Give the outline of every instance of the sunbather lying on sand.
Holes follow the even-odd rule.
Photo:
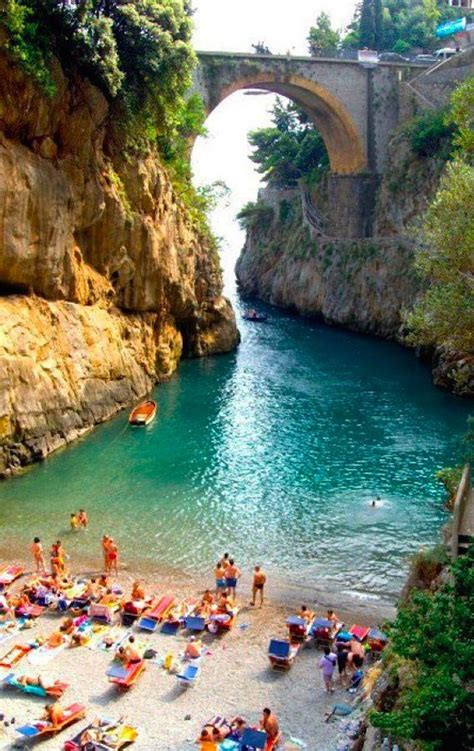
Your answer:
[[[63,709],[57,701],[56,703],[47,705],[45,706],[44,719],[51,723],[54,728],[59,727],[65,718]]]
[[[22,686],[28,686],[39,687],[46,690],[46,686],[45,686],[41,676],[33,677],[27,675],[17,676],[17,683]]]

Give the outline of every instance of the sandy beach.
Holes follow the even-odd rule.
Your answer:
[[[300,739],[310,751],[329,751],[336,748],[340,722],[324,723],[324,714],[335,702],[348,702],[352,697],[339,686],[333,696],[324,693],[318,664],[321,654],[311,645],[302,649],[291,671],[282,675],[270,669],[266,651],[271,636],[286,636],[285,619],[301,600],[296,589],[286,601],[281,600],[282,592],[269,590],[270,598],[262,609],[249,606],[249,576],[244,576],[240,584],[239,602],[241,609],[233,630],[217,638],[206,632],[203,639],[208,651],[201,660],[201,675],[196,685],[186,690],[180,686],[176,677],[154,662],[146,661],[146,669],[135,687],[124,693],[109,683],[105,673],[113,657],[107,652],[85,647],[65,649],[40,670],[23,659],[18,671],[48,679],[60,679],[71,685],[62,700],[63,707],[77,701],[87,705],[87,718],[40,745],[45,751],[62,748],[65,741],[96,717],[118,718],[123,716],[140,731],[134,749],[146,751],[183,751],[197,747],[195,741],[203,724],[216,713],[230,718],[238,714],[256,724],[264,706],[269,706],[278,715],[285,741],[292,737]],[[147,591],[159,594],[171,591],[178,599],[200,593],[213,582],[200,581],[168,571],[147,572],[145,579]],[[16,726],[39,718],[45,701],[10,689],[1,689],[0,710],[8,720],[14,716]],[[171,653],[176,657],[182,652],[189,637],[183,630],[174,637],[157,633],[137,637],[161,657]],[[15,643],[25,643],[38,634],[49,634],[57,628],[61,619],[58,614],[43,614],[34,626],[0,645],[1,656]],[[360,622],[372,625],[391,615],[390,609],[374,608],[366,603],[361,608],[337,609],[346,624]],[[17,739],[17,734],[7,728],[8,739],[0,739],[0,748],[24,748],[25,744]],[[130,571],[121,571],[116,581],[128,593],[134,577]],[[327,603],[308,602],[321,615]],[[330,603],[337,608],[337,597]],[[24,578],[14,587],[19,588]]]

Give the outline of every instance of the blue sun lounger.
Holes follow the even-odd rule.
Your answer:
[[[124,679],[127,675],[129,671],[125,667],[121,665],[116,664],[112,664],[106,671],[106,676],[110,678]]]
[[[188,616],[184,621],[185,628],[190,631],[200,632],[204,630],[206,625],[206,618],[199,616]]]
[[[151,632],[155,632],[158,626],[158,622],[156,619],[149,617],[145,615],[145,616],[140,617],[137,624],[138,628],[147,631]]]
[[[186,687],[186,688],[195,685],[200,673],[200,666],[193,664],[187,664],[183,670],[176,676],[181,686]]]
[[[290,669],[298,652],[301,645],[299,644],[293,644],[285,640],[271,639],[268,649],[268,656],[271,664],[274,669],[281,669],[286,670]]]
[[[239,749],[248,749],[248,751],[259,751],[264,749],[267,741],[267,735],[264,731],[260,731],[248,728],[246,728],[243,733],[239,746]]]

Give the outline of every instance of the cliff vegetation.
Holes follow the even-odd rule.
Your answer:
[[[200,107],[183,101],[194,58],[190,45],[189,8],[180,0],[138,0],[131,2],[42,3],[37,0],[11,0],[2,7],[0,30],[7,51],[0,55],[0,380],[0,470],[3,474],[47,454],[150,391],[156,382],[171,375],[181,356],[199,356],[233,349],[239,338],[229,301],[222,297],[222,281],[216,247],[205,222],[205,200],[193,192],[185,175],[184,134],[192,132]]]

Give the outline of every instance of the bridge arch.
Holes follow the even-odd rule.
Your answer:
[[[328,153],[332,172],[339,174],[357,174],[367,170],[367,157],[364,140],[358,130],[350,113],[341,101],[324,86],[316,82],[297,75],[280,76],[272,72],[256,72],[250,75],[240,76],[228,83],[213,89],[206,103],[209,113],[228,96],[237,91],[255,89],[269,91],[286,97],[303,108],[324,139]]]

